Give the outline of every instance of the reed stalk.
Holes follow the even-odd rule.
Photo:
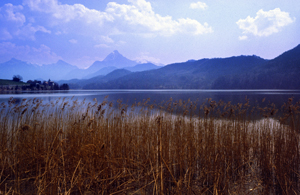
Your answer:
[[[236,105],[230,103],[218,102],[208,99],[204,102],[178,101],[171,100],[152,105],[149,99],[129,105],[119,100],[114,106],[106,97],[103,102],[81,102],[71,99],[60,99],[46,104],[39,99],[24,100],[19,104],[15,104],[13,99],[0,105],[0,194],[154,194],[300,194],[299,186],[300,168],[299,134],[300,128],[299,118],[300,102],[295,102],[291,97],[280,109],[271,103],[264,107],[250,104],[248,99]]]

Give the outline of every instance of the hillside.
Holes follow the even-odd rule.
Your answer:
[[[191,60],[186,62],[171,64],[161,68],[154,70],[133,73],[110,81],[104,81],[88,86],[83,87],[85,88],[108,89],[299,89],[300,83],[300,79],[298,75],[300,75],[300,45],[271,60],[266,60],[256,56],[241,56],[226,58],[203,59],[195,61]]]
[[[95,89],[99,88],[98,84],[106,83],[124,76],[132,73],[132,72],[125,69],[117,69],[106,75],[105,76],[101,75],[88,79],[79,79],[65,80],[61,80],[57,83],[61,84],[64,83],[68,83],[71,89],[79,89],[83,88],[88,89]]]
[[[132,72],[125,69],[117,69],[110,73],[105,76],[99,77],[95,77],[88,80],[82,84],[83,87],[81,88],[88,89],[97,89],[101,88],[103,83],[108,83],[114,80],[116,80],[132,73]]]
[[[13,80],[0,79],[0,85],[20,85],[18,86],[24,85],[28,85],[28,84],[23,82],[11,81]]]
[[[223,76],[216,79],[211,88],[218,89],[240,89],[244,88],[251,89],[300,89],[300,44],[298,46],[267,62],[261,66],[257,67],[252,70],[239,75],[235,75],[231,77],[227,77]]]
[[[196,61],[190,61],[182,63],[178,63],[169,65],[156,70],[152,70],[148,71],[133,73],[107,83],[98,84],[99,88],[109,88],[146,89],[206,89],[210,88],[214,80],[222,75],[228,75],[239,74],[262,64],[266,62],[266,60],[259,58],[255,56],[241,56],[239,57],[234,57],[222,59],[204,59]]]

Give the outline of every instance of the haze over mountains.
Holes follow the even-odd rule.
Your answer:
[[[0,63],[0,79],[11,79],[15,75],[21,75],[24,81],[36,79],[48,80],[49,79],[54,80],[87,79],[101,75],[105,75],[117,69],[122,68],[127,69],[133,72],[160,68],[152,63],[147,63],[141,64],[135,61],[130,60],[121,55],[117,50],[116,50],[111,53],[102,61],[95,61],[89,68],[85,69],[80,69],[76,66],[67,63],[61,60],[54,64],[44,65],[41,66],[18,60],[14,58],[4,63]]]
[[[193,60],[189,60],[186,62],[172,64],[162,67],[157,66],[151,63],[141,64],[126,58],[117,51],[112,52],[102,61],[96,61],[87,69],[80,69],[65,62],[59,60],[56,64],[40,66],[30,64],[14,59],[0,65],[0,78],[10,78],[14,75],[19,74],[25,78],[50,78],[55,81],[64,78],[58,83],[68,83],[70,88],[97,89],[299,89],[300,85],[300,44],[298,46],[271,60],[267,60],[256,56],[238,56],[226,58],[220,58]]]

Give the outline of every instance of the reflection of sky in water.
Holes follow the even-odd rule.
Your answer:
[[[274,103],[278,106],[280,106],[289,99],[292,95],[297,102],[300,98],[300,90],[71,90],[67,91],[33,92],[25,92],[17,94],[0,94],[0,102],[7,102],[12,97],[19,102],[24,98],[29,99],[38,98],[44,101],[56,101],[59,97],[64,98],[67,100],[74,100],[91,102],[95,97],[101,103],[107,95],[108,97],[108,101],[116,102],[118,99],[130,105],[136,102],[141,102],[149,98],[151,102],[161,103],[162,101],[166,101],[171,98],[175,101],[182,100],[186,101],[189,99],[192,101],[204,102],[206,99],[211,98],[216,101],[222,100],[225,102],[232,102],[232,104],[241,103],[245,102],[245,96],[253,103],[257,101],[261,102],[262,98],[266,98],[266,102],[270,102]]]
[[[13,95],[11,94],[9,95],[0,95],[0,99],[8,99],[12,97],[15,98],[35,98],[52,97],[65,97],[82,96],[88,96],[93,94],[17,94]]]

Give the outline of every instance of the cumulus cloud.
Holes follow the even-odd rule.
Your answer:
[[[82,33],[92,35],[94,32],[94,35],[99,34],[99,30],[107,35],[124,33],[141,34],[151,34],[168,36],[177,33],[187,33],[196,35],[213,32],[212,28],[206,23],[202,24],[195,20],[187,18],[183,18],[175,20],[170,16],[162,16],[154,12],[150,3],[145,0],[128,0],[129,4],[119,4],[115,2],[109,2],[105,10],[101,11],[87,8],[81,4],[68,5],[59,3],[58,0],[24,0],[24,5],[28,5],[31,10],[52,15],[51,16],[51,25],[62,25],[62,23],[67,24],[73,22],[77,25],[69,25],[73,28],[73,32]],[[88,26],[89,32],[85,30],[83,32],[83,26]],[[80,26],[75,31],[74,26]]]
[[[29,6],[30,10],[51,14],[53,18],[57,19],[56,23],[57,22],[69,22],[73,20],[81,20],[88,24],[92,23],[96,23],[101,24],[105,21],[108,20],[112,20],[112,18],[105,13],[94,9],[89,9],[84,6],[85,5],[80,4],[76,4],[72,5],[64,4],[59,3],[58,0],[24,0],[23,4]]]
[[[248,36],[244,35],[243,36],[239,36],[239,40],[247,40],[248,38]]]
[[[156,58],[151,56],[149,52],[141,52],[139,55],[139,57],[136,57],[134,60],[140,63],[146,63],[150,62],[156,64],[160,64],[160,59]]]
[[[195,3],[191,3],[190,6],[191,9],[200,9],[204,10],[208,8],[207,4],[203,2],[197,2]]]
[[[171,16],[162,16],[154,12],[150,3],[144,0],[128,0],[132,5],[119,4],[112,2],[108,3],[107,7],[106,12],[112,15],[119,24],[121,24],[122,31],[128,31],[142,33],[157,33],[161,35],[167,36],[172,35],[176,33],[185,33],[197,35],[207,33],[213,32],[212,28],[206,23],[202,24],[195,20],[188,18],[182,18],[177,20],[173,20]]]
[[[126,42],[121,40],[122,41],[120,41],[117,43],[122,45],[128,43]]]
[[[45,27],[37,25],[38,26],[32,26],[32,24],[30,23],[26,25],[21,27],[17,30],[15,31],[14,36],[15,34],[18,38],[23,39],[28,39],[35,40],[35,33],[39,31],[42,32],[50,34],[51,32],[51,31],[46,29]]]
[[[275,33],[277,33],[284,27],[294,22],[296,18],[291,18],[288,12],[281,11],[278,7],[276,9],[268,11],[263,11],[262,9],[258,11],[255,18],[249,16],[245,19],[241,19],[236,22],[239,28],[243,30],[243,34],[252,34],[252,35],[261,37],[264,36],[269,36]],[[240,38],[240,40],[244,40],[246,37],[246,35]]]
[[[77,44],[79,42],[77,40],[73,39],[69,40],[69,42],[73,44]]]
[[[111,48],[106,44],[98,44],[93,46],[96,48]]]
[[[23,6],[19,5],[15,6],[9,3],[7,4],[6,4],[2,7],[0,7],[0,20],[1,24],[0,29],[0,40],[7,40],[15,38],[24,39],[29,39],[34,40],[35,38],[34,34],[38,31],[46,33],[51,33],[51,31],[47,30],[45,27],[37,25],[35,26],[31,23],[26,23],[26,19],[25,15],[20,12],[23,10]]]
[[[1,42],[0,45],[0,61],[4,61],[8,60],[12,58],[16,58],[20,60],[26,61],[37,64],[50,64],[55,62],[62,58],[53,52],[51,50],[49,47],[43,44],[38,47],[39,48],[28,46],[29,45],[22,46],[9,42]]]
[[[108,36],[101,36],[101,39],[107,43],[114,43],[114,40],[112,39]]]
[[[23,10],[23,6],[20,5],[16,6],[13,5],[9,3],[0,8],[0,19],[12,22],[19,26],[22,26],[25,22],[26,20],[25,16],[19,11]]]

